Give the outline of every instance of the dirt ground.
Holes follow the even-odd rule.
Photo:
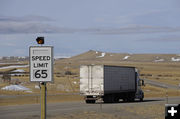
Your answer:
[[[85,111],[77,113],[67,114],[59,115],[55,117],[50,117],[50,119],[83,119],[164,119],[164,104],[148,104],[146,105],[135,105],[119,107],[118,108],[115,112],[101,112],[89,111]],[[123,109],[123,114],[119,114],[118,111],[122,111]]]

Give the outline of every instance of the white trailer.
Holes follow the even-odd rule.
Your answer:
[[[144,93],[141,89],[141,85],[138,73],[135,68],[136,67],[113,66],[103,65],[81,65],[80,68],[80,92],[85,98],[86,103],[95,103],[95,101],[101,98],[102,98],[104,102],[117,102],[120,100],[118,99],[123,99],[125,101],[132,101],[136,98],[140,99],[142,101],[144,97]]]

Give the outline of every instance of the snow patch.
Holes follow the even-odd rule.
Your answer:
[[[11,72],[26,72],[22,69],[18,69],[13,71]]]
[[[97,58],[100,58],[105,56],[107,54],[105,53],[101,53],[101,56],[97,56]]]
[[[35,85],[35,89],[40,89],[40,86],[39,85]]]
[[[4,69],[13,68],[19,68],[28,67],[30,65],[12,65],[14,66],[10,66],[0,67],[0,69]]]
[[[25,71],[22,69],[18,69],[10,72],[16,72],[18,73],[14,73],[10,75],[13,76],[22,75]]]
[[[162,62],[166,60],[163,59],[156,59],[158,60],[154,60],[154,62]]]
[[[128,59],[130,56],[126,56],[122,59],[124,60]]]
[[[21,85],[8,85],[10,86],[6,86],[0,89],[4,90],[17,91],[29,91],[30,89],[25,87]]]
[[[176,58],[172,57],[171,60],[172,61],[180,61],[180,58]]]
[[[145,90],[146,92],[150,92],[150,90]]]
[[[71,56],[54,56],[54,59],[58,59],[67,58],[71,58]]]

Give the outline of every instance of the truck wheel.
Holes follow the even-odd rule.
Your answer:
[[[140,98],[140,101],[143,102],[143,98]]]
[[[112,98],[108,96],[103,99],[104,103],[113,103],[113,98]]]
[[[140,99],[141,102],[143,102],[144,94],[142,91],[142,97]]]
[[[110,103],[110,101],[106,98],[102,100],[105,102],[103,103]]]
[[[86,103],[95,103],[95,100],[86,100]]]
[[[115,97],[114,100],[115,103],[119,103],[119,98],[117,97]]]
[[[125,98],[123,98],[123,102],[127,102],[127,99]]]
[[[130,98],[129,101],[130,102],[134,102],[135,99],[134,98]]]
[[[90,103],[91,100],[86,100],[86,103]]]
[[[95,100],[91,100],[91,103],[95,103]]]

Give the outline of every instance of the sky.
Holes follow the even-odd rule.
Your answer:
[[[29,52],[29,46],[33,46],[37,45],[35,39],[39,36],[45,36],[45,45],[49,45],[54,46],[54,52],[55,56],[73,56],[90,50],[94,50],[106,52],[121,53],[150,53],[173,54],[180,54],[180,1],[178,0],[0,0],[0,56],[28,56]]]

